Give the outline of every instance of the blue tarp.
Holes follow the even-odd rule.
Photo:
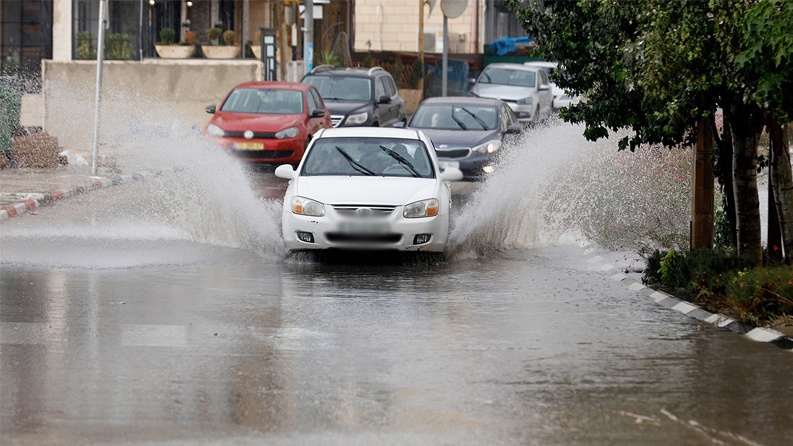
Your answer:
[[[495,53],[500,56],[502,56],[516,52],[517,52],[517,44],[528,44],[533,40],[528,37],[521,37],[519,38],[503,38],[499,40],[487,44],[490,49]]]

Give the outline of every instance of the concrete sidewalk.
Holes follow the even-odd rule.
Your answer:
[[[147,176],[147,172],[125,175],[106,167],[98,169],[97,176],[91,176],[91,166],[82,166],[62,165],[54,168],[14,168],[0,169],[0,220],[16,217],[35,212],[37,208],[55,201],[91,191],[141,179]]]

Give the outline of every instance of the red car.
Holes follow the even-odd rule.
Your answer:
[[[322,128],[332,127],[329,113],[317,89],[313,85],[294,82],[247,82],[235,86],[226,97],[218,110],[213,104],[205,109],[213,116],[204,129],[204,135],[214,140],[240,159],[250,162],[297,165],[302,158],[306,147],[313,134]]]

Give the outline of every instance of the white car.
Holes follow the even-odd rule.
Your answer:
[[[410,129],[361,127],[341,127],[322,130],[315,135],[296,171],[291,165],[281,165],[275,171],[275,176],[291,180],[285,193],[282,217],[282,231],[285,247],[290,251],[307,251],[333,249],[366,249],[443,253],[447,242],[451,203],[450,181],[460,181],[463,175],[459,169],[447,168],[441,173],[433,144],[422,131]]]
[[[546,69],[517,63],[493,63],[486,66],[470,89],[469,95],[486,98],[496,98],[505,101],[521,121],[541,121],[553,115],[553,102],[554,98]]]
[[[552,82],[550,83],[553,94],[553,108],[556,110],[574,104],[578,104],[581,100],[581,96],[572,96]],[[548,72],[549,77],[558,66],[557,62],[539,61],[530,61],[523,64],[527,66],[543,68]]]

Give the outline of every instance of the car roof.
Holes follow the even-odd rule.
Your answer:
[[[421,139],[416,129],[409,129],[386,127],[337,127],[335,128],[328,128],[323,130],[319,138],[348,137],[362,137],[360,138],[375,137],[399,138],[406,139]]]
[[[461,105],[490,105],[494,106],[503,102],[501,99],[464,96],[448,96],[446,97],[434,97],[428,98],[422,101],[419,106],[426,104],[438,104]]]
[[[311,75],[343,75],[361,77],[371,77],[380,74],[389,74],[381,67],[377,66],[369,68],[355,67],[336,67],[329,65],[321,65],[312,69],[306,76]]]
[[[500,68],[515,69],[529,71],[538,71],[542,69],[541,67],[537,66],[531,66],[519,63],[491,63],[484,68],[494,67],[495,68]]]
[[[557,68],[558,64],[556,62],[542,61],[527,61],[529,62],[524,62],[524,65],[528,66],[532,66],[546,68]]]
[[[298,82],[278,81],[250,81],[241,83],[235,86],[234,89],[243,88],[266,89],[298,90],[304,91],[312,86],[308,84]]]

